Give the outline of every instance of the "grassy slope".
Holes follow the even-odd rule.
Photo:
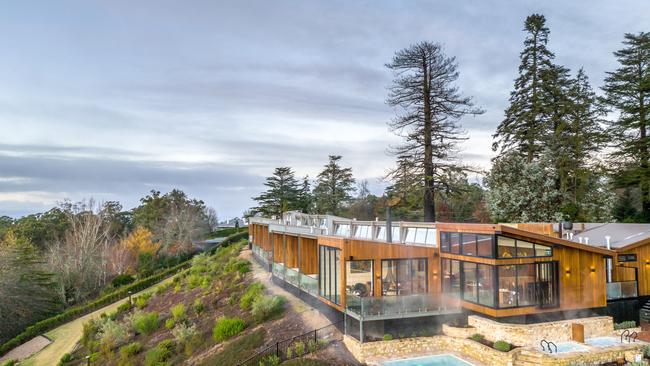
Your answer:
[[[21,366],[38,366],[55,365],[65,353],[71,353],[75,346],[81,340],[83,323],[91,319],[97,318],[103,313],[109,313],[115,311],[119,305],[127,301],[128,298],[114,303],[56,328],[44,335],[53,340],[53,342],[41,351],[33,355],[21,363]],[[174,277],[170,277],[155,285],[133,295],[133,297],[152,290],[164,283],[172,281]]]

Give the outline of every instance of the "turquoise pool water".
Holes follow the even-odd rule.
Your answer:
[[[564,353],[573,352],[584,352],[589,350],[589,348],[583,345],[576,342],[563,342],[561,343],[557,343],[557,351],[556,353],[555,347],[552,347],[553,353],[552,354]],[[545,350],[546,353],[549,353],[548,350]]]
[[[606,347],[616,345],[621,345],[620,338],[610,337],[594,337],[596,338],[592,338],[585,340],[585,343],[591,346],[600,347]]]
[[[382,366],[473,366],[473,364],[467,362],[455,356],[451,355],[436,355],[434,356],[429,356],[406,359],[386,361],[382,362]]]

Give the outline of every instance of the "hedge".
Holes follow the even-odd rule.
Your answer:
[[[228,246],[239,241],[243,239],[248,239],[248,231],[244,231],[229,236],[224,239],[221,243],[210,250],[210,254],[214,254],[219,247],[223,247]]]
[[[132,283],[89,303],[71,308],[61,313],[46,319],[40,321],[28,327],[20,334],[0,346],[0,356],[31,339],[58,326],[94,311],[129,296],[129,291],[135,293],[148,288],[183,269],[189,268],[191,264],[189,260],[161,272]]]

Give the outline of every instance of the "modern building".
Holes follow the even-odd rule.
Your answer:
[[[639,310],[650,294],[650,225],[646,225],[647,234],[631,237],[630,232],[645,232],[639,227],[627,227],[622,224],[576,224],[572,226],[555,224],[488,224],[361,221],[326,215],[309,215],[289,211],[278,219],[254,217],[249,220],[250,242],[255,258],[272,272],[274,279],[319,304],[326,306],[346,320],[346,331],[362,340],[378,337],[385,333],[410,335],[431,332],[443,321],[463,322],[469,314],[480,314],[494,320],[513,323],[527,323],[610,314],[618,321],[639,319]]]

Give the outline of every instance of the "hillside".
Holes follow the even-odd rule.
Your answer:
[[[275,343],[313,330],[313,324],[304,321],[304,315],[311,309],[298,307],[284,297],[275,294],[279,291],[264,285],[256,279],[265,280],[252,270],[253,266],[241,253],[244,241],[227,247],[218,249],[214,255],[199,255],[193,259],[192,266],[155,290],[134,298],[132,309],[127,302],[114,312],[83,324],[83,338],[74,352],[64,357],[60,365],[85,365],[88,355],[92,364],[103,365],[234,365]],[[322,350],[313,353],[310,360],[295,359],[284,363],[291,364],[346,364],[332,357],[330,347],[322,340],[318,343],[306,341],[290,347],[292,357],[311,351]],[[272,357],[267,357],[262,362],[271,365],[280,363]],[[316,358],[331,360],[326,363]]]

